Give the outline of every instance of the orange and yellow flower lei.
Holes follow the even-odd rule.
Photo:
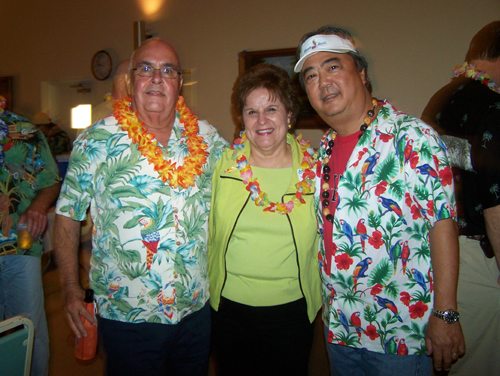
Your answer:
[[[159,174],[160,179],[174,188],[181,187],[186,189],[190,186],[195,186],[195,179],[203,173],[202,166],[206,163],[208,154],[206,150],[207,146],[203,141],[203,137],[199,136],[198,118],[186,107],[183,96],[179,96],[176,106],[176,110],[180,115],[180,122],[183,123],[185,129],[180,136],[185,137],[189,155],[184,158],[182,166],[176,166],[176,162],[172,163],[164,158],[164,154],[162,148],[158,146],[157,141],[153,141],[154,136],[146,131],[144,123],[139,122],[137,112],[132,112],[130,106],[130,98],[127,100],[116,100],[113,105],[115,118],[118,122],[123,130],[128,132],[128,136],[134,144],[138,144],[138,149]]]
[[[295,185],[297,190],[292,199],[286,203],[271,202],[266,192],[261,191],[257,178],[253,177],[252,169],[247,159],[243,154],[244,144],[247,139],[244,131],[240,133],[240,138],[236,139],[231,147],[233,151],[232,159],[236,161],[236,168],[240,171],[240,175],[247,189],[250,193],[255,205],[264,207],[263,212],[278,212],[284,215],[290,213],[295,207],[306,203],[302,195],[312,192],[311,188],[313,184],[315,176],[313,169],[315,165],[315,160],[307,149],[311,149],[310,142],[302,140],[302,134],[295,136],[295,140],[298,142],[302,157],[301,167],[303,168],[302,179]]]

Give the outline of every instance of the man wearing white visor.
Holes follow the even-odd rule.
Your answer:
[[[349,31],[328,26],[303,36],[297,51],[298,62],[295,67],[313,108],[331,128],[321,140],[319,155],[321,170],[317,182],[318,218],[322,240],[318,253],[322,276],[323,318],[332,375],[431,375],[432,363],[437,370],[448,370],[452,362],[465,353],[465,347],[457,310],[456,293],[458,270],[458,243],[454,220],[456,214],[451,171],[444,147],[434,130],[420,120],[397,111],[388,101],[372,98],[366,60],[356,49]]]

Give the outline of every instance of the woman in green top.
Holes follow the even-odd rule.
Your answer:
[[[213,191],[209,227],[209,269],[211,302],[213,322],[212,330],[218,365],[222,375],[306,375],[313,331],[312,323],[321,305],[317,247],[318,235],[314,207],[314,189],[315,163],[310,145],[288,133],[298,114],[298,103],[296,91],[287,73],[279,67],[260,63],[243,74],[235,84],[232,99],[234,110],[245,130],[230,148],[224,151],[213,175]]]

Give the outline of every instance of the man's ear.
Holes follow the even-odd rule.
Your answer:
[[[131,81],[132,81],[131,77],[131,73],[129,72],[128,71],[125,75],[124,79],[125,81],[125,85],[127,89],[127,91],[129,95],[133,95],[133,86]]]
[[[179,87],[179,96],[181,93],[183,82],[183,77],[181,74],[180,78]]]
[[[364,69],[360,72],[360,76],[362,81],[365,86],[366,86],[367,82],[366,75],[366,70]]]

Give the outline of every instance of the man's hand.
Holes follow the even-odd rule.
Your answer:
[[[439,221],[430,229],[429,233],[431,256],[434,278],[434,307],[439,310],[453,309],[457,309],[456,294],[458,277],[459,251],[457,231],[454,222],[450,217]],[[449,370],[452,362],[465,353],[465,344],[460,324],[458,322],[450,324],[435,316],[431,315],[427,326],[425,339],[428,355],[433,355],[435,369],[439,371],[443,370]]]
[[[500,205],[485,209],[483,212],[485,221],[486,229],[486,233],[488,237],[490,243],[493,249],[498,267],[500,270]],[[500,286],[500,276],[498,280]]]
[[[31,205],[21,216],[18,223],[27,223],[27,228],[30,234],[35,238],[43,234],[47,226],[47,215],[46,210],[40,208],[36,205]]]
[[[58,265],[60,282],[63,289],[63,295],[65,311],[67,320],[72,330],[78,339],[87,334],[80,315],[94,325],[96,324],[95,320],[92,316],[86,309],[83,303],[85,295],[84,290],[80,287],[78,268],[78,251],[80,240],[80,231],[81,223],[60,215],[56,215],[54,227],[54,237],[57,241],[55,247],[56,258]]]
[[[67,320],[72,330],[77,338],[87,337],[87,332],[84,326],[81,316],[95,326],[97,323],[95,319],[86,308],[83,303],[85,292],[79,285],[73,284],[64,286],[64,296],[65,312]]]
[[[426,336],[425,341],[427,349],[427,355],[433,355],[435,369],[439,371],[443,370],[448,371],[450,368],[452,363],[465,354],[465,343],[460,324],[459,322],[449,324],[437,317],[431,315],[426,330]]]
[[[36,196],[30,205],[21,216],[18,223],[27,223],[27,228],[31,235],[35,238],[43,234],[47,226],[47,212],[51,205],[54,203],[58,196],[61,184],[57,183],[51,186],[40,189],[37,193]]]

